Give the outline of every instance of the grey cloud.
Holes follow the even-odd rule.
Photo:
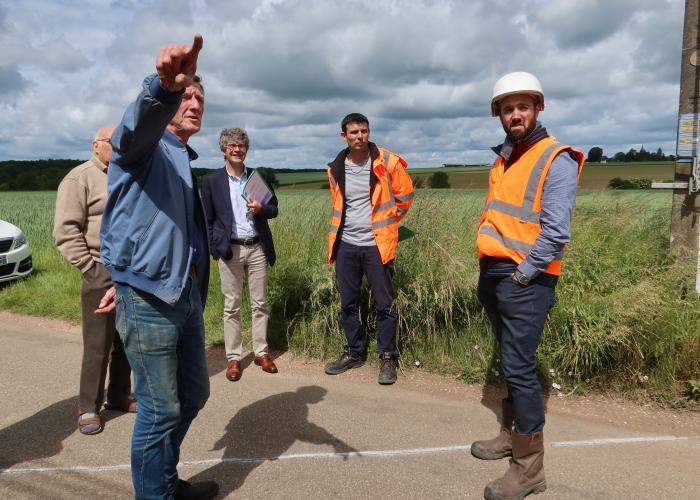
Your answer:
[[[35,54],[34,63],[38,66],[49,70],[61,72],[73,72],[82,70],[92,63],[77,49],[69,44],[63,37],[53,39],[37,47]]]
[[[244,126],[253,134],[252,164],[285,167],[321,167],[345,145],[338,136],[340,119],[350,111],[361,111],[371,118],[373,139],[410,159],[412,167],[464,161],[491,161],[489,147],[503,140],[499,121],[489,116],[492,82],[506,71],[529,70],[541,78],[548,99],[542,121],[558,138],[584,148],[600,144],[609,155],[643,141],[649,149],[661,145],[666,152],[675,139],[683,2],[679,0],[558,1],[530,0],[431,1],[359,0],[240,0],[154,1],[116,0],[107,7],[96,0],[77,0],[69,6],[49,0],[34,0],[31,11],[21,2],[0,10],[0,41],[6,49],[0,55],[0,107],[0,157],[86,157],[89,146],[83,142],[101,123],[117,120],[139,91],[142,78],[153,71],[157,49],[166,43],[190,43],[194,32],[202,32],[205,44],[198,63],[207,88],[203,129],[191,142],[200,155],[197,166],[221,166],[217,140],[222,126]],[[51,62],[41,62],[40,48],[51,50]],[[42,22],[32,30],[37,9],[43,13]],[[8,94],[12,81],[21,82]],[[59,78],[45,78],[53,70]],[[32,32],[31,38],[18,34]]]
[[[0,66],[0,96],[11,96],[21,92],[27,87],[28,83],[18,71],[16,67],[4,67]]]
[[[545,36],[552,35],[559,47],[567,49],[584,48],[600,42],[613,35],[627,23],[640,10],[658,8],[659,0],[617,0],[613,1],[599,0],[572,0],[553,2],[541,1],[530,3],[528,11],[528,20],[534,25],[539,27]]]

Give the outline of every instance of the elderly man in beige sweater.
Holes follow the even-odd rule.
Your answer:
[[[130,368],[121,339],[116,331],[114,314],[94,314],[101,298],[112,285],[110,274],[100,262],[100,225],[107,195],[107,166],[111,152],[110,138],[115,126],[110,125],[100,128],[92,143],[93,154],[90,160],[72,169],[61,182],[58,189],[53,233],[58,249],[65,259],[82,272],[82,287],[81,292],[83,352],[80,381],[78,428],[82,434],[97,434],[103,430],[104,424],[100,412],[104,399],[105,380],[109,364],[109,383],[105,408],[111,410],[136,412],[136,401],[131,397]]]

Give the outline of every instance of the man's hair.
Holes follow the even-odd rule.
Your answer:
[[[223,152],[227,145],[232,142],[243,142],[248,149],[249,145],[249,139],[248,135],[246,131],[240,128],[226,128],[221,131],[219,141],[220,147]]]
[[[341,125],[341,130],[346,133],[347,125],[351,123],[366,124],[369,126],[369,121],[365,115],[358,113],[350,113],[342,120]]]
[[[204,88],[202,82],[202,78],[200,75],[196,74],[195,74],[193,78],[193,82],[192,83],[196,85],[201,89],[202,93],[203,95],[204,93]]]

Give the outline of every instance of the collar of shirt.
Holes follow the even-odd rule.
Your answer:
[[[540,140],[548,136],[546,128],[538,121],[535,128],[526,136],[516,141],[512,141],[508,136],[501,145],[491,148],[495,153],[499,155],[508,163],[515,150],[521,153],[528,150],[529,148]]]
[[[247,172],[247,168],[244,167],[243,171],[240,177],[237,177],[233,176],[226,168],[226,172],[230,180],[241,183],[241,185],[245,183],[247,181],[248,177]]]
[[[198,154],[187,144],[183,144],[175,134],[166,129],[162,137],[165,142],[172,145],[176,147],[182,148],[186,150],[190,161],[194,161],[198,158]]]

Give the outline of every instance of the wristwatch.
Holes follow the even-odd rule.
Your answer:
[[[530,278],[526,275],[517,269],[516,269],[512,275],[512,279],[520,284],[525,286],[529,284],[530,280]]]

